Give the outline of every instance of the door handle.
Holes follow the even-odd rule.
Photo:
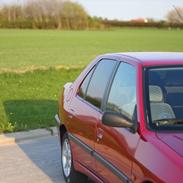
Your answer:
[[[72,116],[74,115],[70,114],[69,113],[68,118],[72,119],[74,117]]]
[[[69,118],[72,119],[74,117],[75,113],[74,109],[70,108],[70,113],[68,115]]]
[[[97,131],[97,141],[98,143],[101,139],[102,140],[104,134],[104,130],[100,128],[98,128]]]

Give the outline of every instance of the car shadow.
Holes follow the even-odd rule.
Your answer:
[[[21,143],[18,144],[19,147],[29,159],[35,165],[47,176],[48,176],[51,181],[51,182],[58,183],[63,183],[65,182],[62,175],[61,167],[61,163],[60,148],[59,141],[57,136],[53,136],[47,138],[37,139],[29,142]]]
[[[57,136],[53,136],[48,138],[35,140],[29,143],[22,143],[18,144],[21,149],[27,156],[38,168],[42,170],[42,172],[48,176],[49,176],[52,182],[57,183],[65,183],[62,173],[61,163],[60,144]],[[92,180],[88,179],[89,180],[85,183],[94,183]]]

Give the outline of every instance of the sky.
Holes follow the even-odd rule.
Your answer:
[[[173,9],[173,6],[183,7],[183,0],[72,0],[78,2],[82,5],[84,6],[84,7],[91,16],[97,16],[110,19],[129,20],[139,18],[152,18],[156,20],[162,20],[166,18],[166,15],[169,10]],[[0,0],[0,4],[19,1],[20,2],[25,1],[23,0]]]

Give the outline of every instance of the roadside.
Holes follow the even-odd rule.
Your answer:
[[[41,129],[33,130],[26,132],[19,132],[8,134],[4,134],[4,137],[0,136],[0,179],[0,183],[38,183],[36,182],[43,183],[65,183],[62,173],[61,165],[60,161],[60,146],[59,141],[57,136],[57,131],[56,127],[53,127],[49,129]],[[88,183],[95,183],[90,180],[88,180]]]
[[[52,135],[43,138],[31,139],[12,144],[0,146],[0,183],[38,183],[36,182],[43,183],[65,183],[61,172],[60,153],[60,146],[58,138]],[[37,132],[36,130],[33,134]]]
[[[39,129],[27,131],[21,132],[10,133],[2,134],[0,136],[0,146],[10,144],[18,143],[26,140],[30,140],[42,138],[54,136],[58,135],[57,134],[57,128],[55,127],[51,127],[49,128],[43,129]]]

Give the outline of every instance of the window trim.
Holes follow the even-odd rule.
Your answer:
[[[150,131],[167,132],[175,132],[182,131],[182,129],[172,128],[172,126],[168,127],[161,126],[163,127],[158,127],[154,125],[153,124],[150,109],[151,111],[150,106],[149,91],[149,87],[147,87],[149,83],[148,82],[148,70],[152,69],[161,68],[167,68],[178,67],[182,67],[183,69],[183,65],[179,64],[180,65],[176,65],[172,64],[174,65],[165,65],[149,66],[143,67],[142,71],[143,73],[142,77],[143,76],[142,80],[143,84],[143,96],[144,102],[143,100],[144,113],[144,117],[146,122],[146,126]]]
[[[82,98],[78,95],[76,96],[78,99],[79,100],[92,108],[96,111],[101,112],[99,113],[103,113],[104,112],[100,109],[102,108],[98,108],[86,100]]]
[[[119,62],[117,67],[114,73],[113,78],[111,78],[110,88],[109,86],[108,89],[106,92],[107,93],[104,100],[104,110],[102,111],[106,111],[107,104],[109,96],[112,86],[113,82],[119,67],[120,67],[121,64],[127,64],[134,68],[136,72],[136,77],[137,75],[138,71],[137,73],[137,68],[133,65],[127,62],[123,61],[117,61]],[[138,86],[137,81],[137,77],[136,79],[136,85],[135,90],[136,88],[135,92],[136,90],[136,100],[137,98],[137,84]],[[136,109],[137,107],[137,99],[136,101]],[[130,118],[124,114],[123,115],[128,118]],[[135,110],[137,111],[137,109]],[[137,116],[137,112],[136,113]]]
[[[119,67],[122,62],[118,61],[118,62],[115,69],[114,70],[113,74],[112,72],[112,77],[111,78],[109,83],[108,81],[108,86],[104,95],[103,101],[102,104],[102,110],[105,111],[106,111],[107,103],[109,96],[112,86],[113,82]]]
[[[109,89],[108,84],[109,82],[109,84],[112,83],[113,75],[114,77],[117,70],[119,64],[120,66],[120,61],[116,59],[108,58],[100,58],[102,59],[98,60],[96,64],[91,68],[89,72],[87,72],[87,73],[82,81],[79,86],[78,89],[76,96],[77,98],[78,96],[81,100],[82,101],[86,103],[87,104],[88,104],[93,108],[100,112],[104,112],[103,107],[103,101],[105,100],[104,96],[105,98],[106,93],[108,90]],[[100,108],[99,108],[88,101],[86,99],[87,92],[92,78],[94,73],[97,68],[97,67],[102,60],[109,60],[114,61],[117,63],[114,66],[114,68],[111,74],[111,78],[110,76],[109,79],[107,83],[106,90],[105,88],[104,94],[102,98],[102,100]],[[78,95],[78,92],[82,84],[86,78],[93,68],[94,68],[93,72],[88,83],[85,94],[84,93],[84,98],[82,98],[82,97]]]
[[[77,88],[76,96],[78,96],[83,99],[85,100],[86,96],[86,95],[88,88],[89,85],[94,72],[96,69],[98,63],[98,61],[95,65],[90,68],[88,72],[87,72],[79,85],[78,90]],[[79,91],[83,83],[87,77],[90,73],[91,72],[93,72],[88,82],[85,93],[84,92],[84,97],[82,97],[79,95]]]
[[[84,96],[84,100],[91,104],[94,106],[94,105],[88,101],[86,99],[86,97],[90,83],[93,76],[100,62],[99,60],[95,65],[95,67],[89,81],[87,87],[86,86],[86,91]],[[95,106],[97,109],[98,107]]]

